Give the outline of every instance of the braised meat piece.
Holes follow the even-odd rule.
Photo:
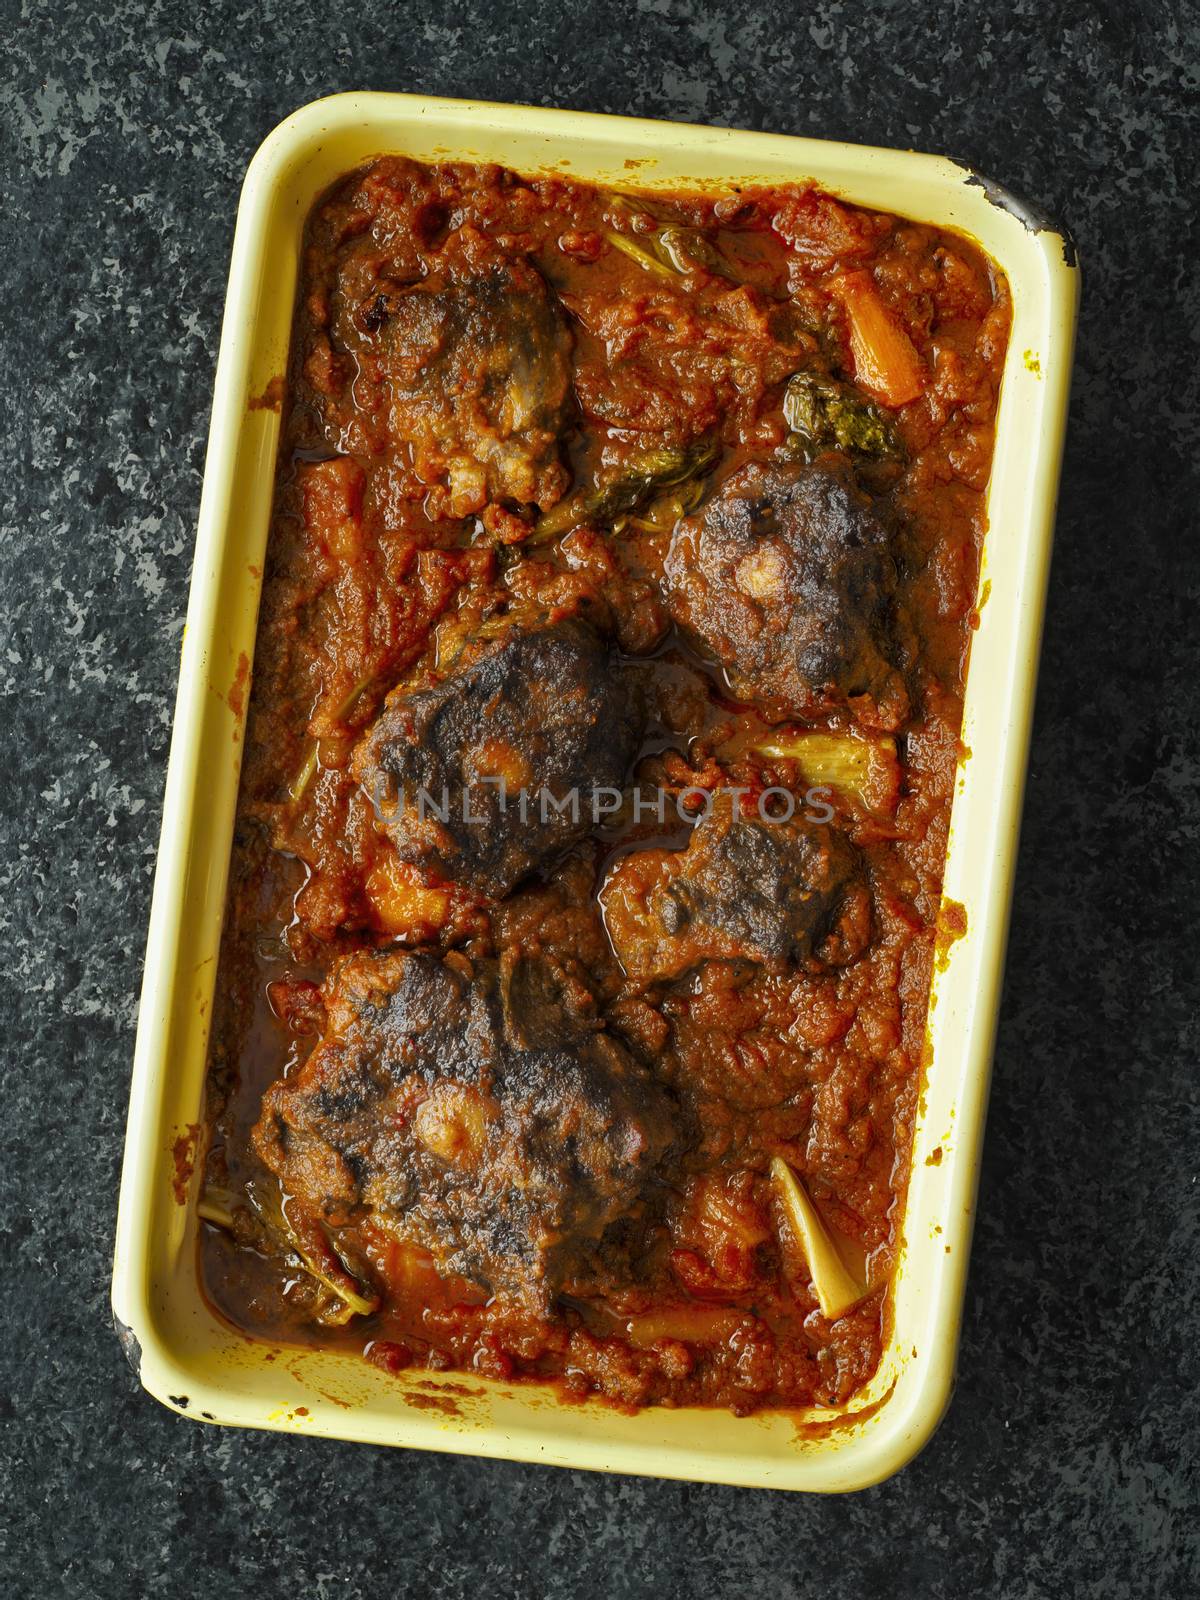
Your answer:
[[[626,855],[606,881],[601,897],[611,942],[628,976],[639,983],[674,979],[707,960],[742,960],[779,971],[813,959],[839,965],[858,957],[870,936],[870,897],[856,850],[838,829],[796,815],[786,821],[763,820],[755,809],[739,816],[732,795],[719,793],[708,816],[698,824],[683,852],[654,849]]]
[[[354,755],[354,770],[401,859],[495,897],[504,896],[529,870],[586,836],[592,823],[593,793],[602,788],[619,788],[635,753],[642,724],[635,690],[614,662],[610,648],[585,624],[571,620],[530,631],[514,631],[488,645],[434,686],[395,696]]]
[[[559,499],[569,480],[557,447],[571,398],[570,333],[562,312],[536,268],[523,259],[508,257],[480,232],[466,226],[454,232],[428,261],[428,275],[419,283],[375,296],[359,321],[377,337],[390,400],[390,433],[412,445],[414,467],[425,482],[449,481],[451,515],[463,516],[479,510],[489,500],[504,499],[547,507]]]
[[[581,1290],[614,1265],[628,1276],[622,1241],[651,1215],[659,1197],[655,1170],[674,1142],[672,1107],[652,1078],[599,1023],[579,987],[543,961],[508,953],[498,962],[422,954],[361,952],[348,958],[329,982],[327,1031],[301,1070],[267,1090],[253,1142],[288,1194],[334,1228],[368,1212],[376,1226],[429,1251],[442,1268],[546,1314],[556,1294],[568,1287]]]
[[[678,624],[722,664],[733,693],[777,718],[804,716],[849,704],[863,724],[894,731],[908,715],[908,701],[903,682],[890,657],[889,605],[896,578],[886,531],[865,499],[841,472],[797,463],[748,463],[732,475],[697,516],[680,523],[665,564],[668,600]]]

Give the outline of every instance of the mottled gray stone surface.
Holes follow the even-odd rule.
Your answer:
[[[1195,205],[1200,17],[1195,4],[889,3],[454,3],[358,9],[311,4],[70,3],[3,7],[0,95],[4,181],[0,228],[4,469],[0,476],[0,678],[4,699],[0,924],[4,1002],[0,1590],[14,1596],[478,1596],[750,1597],[1185,1596],[1200,1592],[1197,1358],[1198,723],[1197,384],[1200,301]],[[271,125],[309,98],[354,85],[550,103],[932,148],[964,157],[1070,222],[1086,268],[1084,314],[1016,908],[958,1397],[927,1453],[890,1485],[839,1502],[600,1477],[201,1428],[139,1393],[107,1323],[110,1252],[139,971],[232,216],[243,166]]]

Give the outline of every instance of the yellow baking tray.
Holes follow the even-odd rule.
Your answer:
[[[1078,280],[1070,240],[988,181],[951,160],[921,154],[711,128],[399,95],[354,92],[307,105],[278,126],[251,161],[240,202],[218,367],[145,965],[118,1222],[112,1298],[118,1333],[143,1385],[166,1405],[206,1421],[577,1467],[767,1487],[833,1491],[861,1488],[894,1473],[926,1442],[943,1414],[952,1389],[1006,933],[1070,372]],[[726,1411],[650,1409],[628,1416],[598,1403],[564,1404],[549,1389],[425,1371],[390,1376],[345,1353],[272,1346],[243,1338],[210,1311],[198,1288],[196,1211],[206,1057],[280,420],[271,385],[286,369],[302,227],[313,200],[339,176],[379,153],[498,162],[527,174],[555,168],[587,180],[651,187],[814,181],[848,200],[958,230],[976,240],[1006,274],[1013,294],[1013,325],[999,409],[982,581],[987,587],[968,672],[963,740],[970,753],[958,775],[944,893],[966,909],[966,934],[951,944],[934,983],[927,1074],[917,1126],[902,1249],[891,1295],[891,1332],[877,1376],[845,1409],[763,1414],[740,1420]]]

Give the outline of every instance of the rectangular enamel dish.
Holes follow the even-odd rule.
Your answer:
[[[144,1386],[166,1405],[207,1421],[594,1469],[767,1487],[833,1491],[864,1487],[900,1469],[932,1434],[950,1398],[968,1258],[1067,402],[1078,281],[1070,241],[977,174],[945,158],[802,139],[556,111],[378,94],[346,94],[304,107],[272,132],[249,166],[240,206],[220,353],[150,923],[120,1201],[112,1298],[119,1336]],[[543,1388],[419,1371],[392,1377],[345,1353],[274,1348],[242,1337],[210,1312],[198,1286],[196,1197],[202,1163],[204,1076],[280,418],[273,382],[286,370],[301,233],[312,202],[333,180],[379,153],[500,163],[529,174],[552,167],[587,180],[651,188],[812,181],[852,202],[961,231],[1001,266],[1012,288],[1013,324],[999,407],[981,593],[987,596],[972,646],[962,740],[971,753],[958,772],[944,894],[966,908],[967,929],[939,964],[930,1011],[929,1054],[887,1344],[877,1376],[844,1410],[736,1417],[726,1411],[650,1409],[628,1416],[598,1403],[564,1405]]]

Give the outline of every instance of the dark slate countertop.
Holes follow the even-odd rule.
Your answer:
[[[1183,1596],[1200,1592],[1197,1117],[1200,564],[1197,553],[1200,278],[1195,221],[1200,18],[1190,0],[1085,8],[1050,0],[845,3],[461,0],[404,7],[112,1],[104,7],[7,7],[0,90],[6,194],[0,217],[0,330],[8,463],[0,479],[0,668],[4,698],[0,918],[5,1029],[0,1218],[5,1336],[0,1351],[0,1589],[11,1596],[332,1596],[737,1597]],[[231,228],[242,170],[266,131],[300,103],[348,87],[390,88],[695,120],[944,151],[967,160],[1070,224],[1084,261],[1084,308],[1011,947],[957,1396],[945,1425],[920,1459],[888,1485],[837,1501],[598,1476],[205,1428],[170,1414],[139,1392],[112,1336],[107,1303],[115,1202],[142,950]]]

